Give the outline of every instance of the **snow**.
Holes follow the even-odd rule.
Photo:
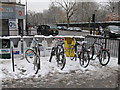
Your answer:
[[[91,31],[86,30],[82,30],[82,32],[86,32],[87,33]]]
[[[17,35],[19,36],[7,36],[10,38],[21,38],[21,36]]]
[[[0,39],[9,39],[9,37],[4,37],[6,36],[1,37],[0,35]]]
[[[89,73],[90,75],[94,74],[90,72],[95,71],[100,71],[98,72],[97,73],[96,79],[97,78],[101,78],[100,75],[104,73],[104,78],[108,76],[108,74],[106,70],[110,70],[111,68],[115,70],[118,70],[118,65],[117,60],[118,62],[117,58],[113,57],[110,60],[109,64],[106,66],[102,66],[99,64],[99,60],[97,59],[94,61],[90,61],[90,63],[88,67],[86,68],[82,68],[79,63],[79,60],[75,61],[76,60],[70,60],[70,57],[66,57],[66,64],[64,69],[62,70],[60,70],[57,66],[55,59],[55,57],[53,57],[52,62],[48,62],[49,58],[48,56],[44,57],[41,57],[41,68],[38,73],[38,74],[34,75],[35,71],[33,68],[33,64],[27,62],[26,59],[21,60],[20,58],[16,58],[15,61],[15,72],[12,71],[12,64],[11,59],[0,59],[0,71],[1,69],[0,74],[0,80],[11,79],[25,78],[30,77],[43,77],[48,74],[51,73],[57,73],[55,72],[64,73],[71,73],[73,71],[83,73]],[[71,81],[70,83],[72,83]]]

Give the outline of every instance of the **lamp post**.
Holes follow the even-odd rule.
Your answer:
[[[94,23],[93,27],[94,25],[94,30],[93,34],[95,34],[95,25],[96,27],[95,23],[96,19],[95,21],[96,18],[95,17],[97,10],[95,10],[93,15],[92,13],[92,22]]]
[[[22,55],[21,61],[22,60],[24,59],[24,43],[23,45],[24,40],[23,37],[24,33],[21,37],[21,50],[23,54]],[[25,29],[27,29],[26,26],[27,28],[27,0],[26,1],[26,25]],[[26,30],[26,31],[27,31],[28,30]],[[24,31],[23,30],[23,32],[24,32]]]
[[[28,18],[27,13],[27,0],[26,1],[26,29],[25,27],[27,36],[28,34],[28,27],[27,23],[28,19],[27,21]]]

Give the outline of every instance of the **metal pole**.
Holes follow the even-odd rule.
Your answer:
[[[15,72],[14,61],[14,51],[12,46],[11,50],[12,48],[12,62],[13,72]]]
[[[28,31],[27,20],[28,22],[27,17],[28,19],[27,14],[27,0],[26,1],[26,33],[28,36]]]
[[[119,43],[118,54],[118,63],[120,66],[120,41],[119,39]]]

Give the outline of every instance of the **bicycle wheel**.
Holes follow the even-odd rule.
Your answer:
[[[63,52],[62,52],[58,54],[60,55],[59,56],[57,61],[57,65],[61,70],[65,67],[66,61],[66,60],[65,56]]]
[[[40,68],[40,56],[37,55],[35,58],[34,62],[34,66],[35,74],[37,74]]]
[[[80,65],[85,68],[89,65],[90,60],[89,56],[89,52],[85,50],[82,50],[80,53],[78,58],[79,58]]]
[[[66,59],[64,53],[64,49],[62,45],[59,45],[58,48],[56,58],[57,56],[56,60],[57,58],[57,65],[61,70],[65,67],[66,61]]]
[[[89,50],[89,55],[90,59],[93,59],[94,53],[94,48],[95,47],[91,46],[87,49]]]
[[[34,63],[35,57],[36,55],[34,51],[35,50],[29,49],[27,51],[26,49],[25,56],[25,57],[29,64],[30,63]]]
[[[107,65],[109,63],[110,59],[110,53],[106,50],[102,50],[100,53],[99,58],[100,64],[103,66]]]
[[[55,54],[55,47],[53,47],[51,51],[51,56],[50,54],[49,62],[51,62],[52,58]]]
[[[77,57],[74,46],[71,46],[70,53],[71,54],[72,52],[73,56],[70,56],[70,59],[73,60],[75,59],[75,61]]]

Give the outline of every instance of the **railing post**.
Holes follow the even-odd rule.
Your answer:
[[[105,48],[107,48],[107,38],[105,36]]]
[[[119,42],[118,53],[118,63],[120,66],[120,40],[119,38]]]

